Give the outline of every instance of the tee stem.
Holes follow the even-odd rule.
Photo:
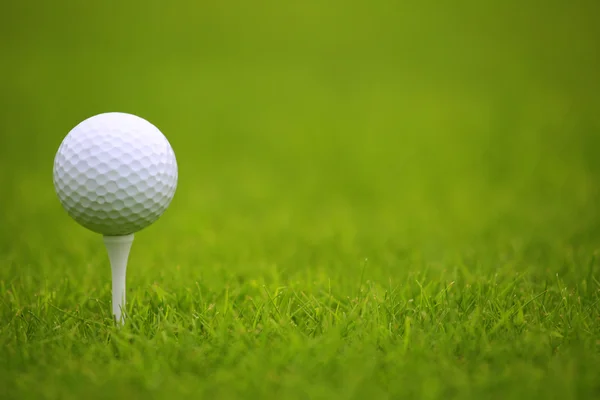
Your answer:
[[[113,315],[118,325],[122,325],[125,321],[126,299],[126,274],[128,259],[134,236],[133,234],[122,236],[104,236],[103,238],[110,262],[112,274],[112,307]]]

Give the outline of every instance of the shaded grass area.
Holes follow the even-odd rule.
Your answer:
[[[301,3],[286,8],[267,2],[252,5],[188,4],[166,10],[153,3],[112,7],[65,2],[32,9],[17,4],[5,5],[0,15],[1,50],[7,62],[0,63],[0,237],[0,398],[238,397],[243,398],[508,398],[513,397],[598,398],[597,366],[600,361],[599,186],[600,90],[595,2],[570,3],[446,2],[393,5],[387,2]],[[110,318],[110,270],[101,239],[70,221],[53,193],[51,174],[53,155],[65,134],[80,120],[102,111],[134,112],[156,124],[170,140],[178,158],[181,180],[172,206],[156,224],[136,235],[128,271],[128,325],[116,330]]]
[[[552,282],[534,282],[525,275],[482,277],[469,282],[459,271],[442,271],[432,276],[417,271],[403,281],[383,286],[366,279],[353,290],[329,282],[261,282],[229,283],[222,291],[186,280],[172,282],[180,287],[170,292],[167,285],[152,284],[131,292],[130,319],[125,329],[115,330],[108,316],[107,292],[99,298],[83,296],[65,281],[52,292],[41,291],[26,298],[18,288],[2,288],[7,294],[1,316],[8,324],[2,332],[6,389],[11,396],[26,392],[44,397],[89,396],[100,398],[130,394],[156,396],[206,395],[246,397],[281,396],[293,398],[357,398],[367,395],[382,397],[410,396],[437,398],[442,396],[475,397],[538,396],[593,397],[599,390],[595,372],[597,362],[599,281],[584,281],[570,288],[558,277]],[[90,386],[101,390],[89,395]]]

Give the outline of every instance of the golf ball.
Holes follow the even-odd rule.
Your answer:
[[[105,113],[88,118],[73,128],[64,139],[55,156],[53,172],[54,187],[62,205],[70,216],[81,225],[95,232],[108,236],[127,235],[143,229],[153,223],[164,213],[171,201],[177,186],[178,172],[176,158],[168,140],[154,125],[142,118],[127,113]]]

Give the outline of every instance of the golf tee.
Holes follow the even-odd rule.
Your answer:
[[[104,242],[107,250],[112,272],[112,311],[117,324],[122,325],[125,320],[126,290],[126,274],[128,259],[134,236],[134,234],[122,236],[104,236]]]

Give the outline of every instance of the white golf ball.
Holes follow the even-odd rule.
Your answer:
[[[123,113],[105,113],[86,119],[71,130],[60,145],[54,161],[53,178],[55,189],[62,205],[70,216],[81,225],[95,232],[108,236],[126,235],[139,231],[156,221],[165,211],[173,198],[177,185],[178,173],[175,155],[166,137],[151,123],[134,115]]]

